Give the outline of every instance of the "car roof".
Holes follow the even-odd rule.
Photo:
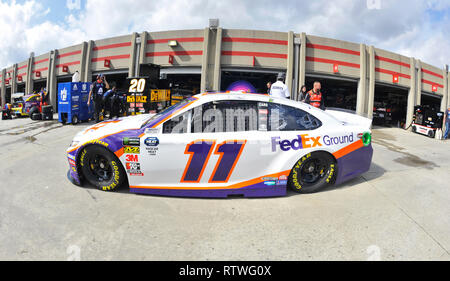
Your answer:
[[[214,101],[227,100],[243,100],[273,103],[281,104],[293,107],[298,108],[309,113],[323,121],[332,120],[338,122],[338,120],[324,111],[302,102],[289,99],[286,98],[274,97],[267,94],[252,93],[238,92],[208,92],[197,95],[193,97],[197,99],[197,102],[193,102],[192,105],[188,107],[186,111],[193,107],[197,106],[199,101],[203,103]]]

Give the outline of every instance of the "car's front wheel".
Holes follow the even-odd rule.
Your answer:
[[[296,164],[292,170],[289,179],[289,187],[294,191],[300,193],[313,193],[321,190],[334,182],[336,171],[336,164],[334,158],[329,153],[323,152],[315,152],[302,157]]]
[[[81,153],[79,160],[79,165],[85,179],[90,183],[99,189],[105,191],[114,191],[121,187],[126,178],[126,174],[118,158],[112,153],[103,147],[97,146],[87,146]]]

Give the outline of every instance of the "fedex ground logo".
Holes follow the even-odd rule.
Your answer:
[[[307,135],[298,135],[296,139],[290,140],[283,140],[282,141],[280,137],[272,137],[272,152],[277,152],[278,148],[282,151],[288,151],[292,150],[296,151],[296,150],[312,148],[317,147],[321,147],[322,145],[320,142],[321,137],[310,137],[306,134]]]

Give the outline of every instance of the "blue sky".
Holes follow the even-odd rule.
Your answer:
[[[305,32],[309,34],[363,43],[420,59],[425,62],[441,67],[450,63],[450,0],[298,0],[234,0],[220,1],[198,0],[80,0],[80,9],[69,9],[67,0],[0,0],[0,24],[3,30],[0,34],[0,68],[25,60],[33,50],[38,55],[53,49],[74,45],[84,41],[111,37],[135,32],[180,29],[195,29],[207,27],[209,18],[220,18],[221,27],[228,28]],[[74,2],[79,0],[68,0]]]

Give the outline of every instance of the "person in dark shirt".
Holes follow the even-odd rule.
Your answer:
[[[447,139],[449,135],[450,127],[450,107],[446,110],[445,117],[445,123],[446,131],[445,129],[444,139]]]
[[[103,75],[98,75],[96,81],[94,81],[91,87],[89,94],[88,103],[89,107],[90,103],[92,99],[94,103],[94,118],[96,123],[100,122],[100,116],[102,112],[103,108],[103,96],[106,91],[110,88],[105,76]]]

